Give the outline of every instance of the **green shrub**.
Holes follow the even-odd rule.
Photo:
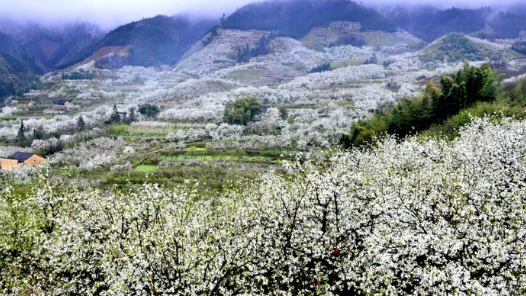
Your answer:
[[[145,116],[150,117],[156,117],[160,111],[159,107],[153,104],[145,103],[147,104],[140,105],[139,108],[139,113]]]
[[[226,123],[232,124],[236,124],[245,125],[249,122],[253,120],[255,116],[261,113],[262,104],[254,97],[246,97],[234,101],[227,104],[225,108],[224,115],[224,119]]]
[[[404,98],[391,108],[387,107],[378,108],[372,117],[352,124],[350,132],[342,137],[341,142],[345,147],[361,145],[369,142],[376,136],[381,136],[387,134],[394,134],[402,138],[427,129],[434,124],[445,123],[440,130],[448,135],[454,135],[459,127],[469,122],[469,113],[475,113],[474,116],[482,116],[486,114],[492,114],[500,109],[488,103],[477,105],[477,109],[471,109],[467,112],[459,114],[459,112],[480,102],[489,102],[495,100],[497,92],[497,80],[490,66],[486,63],[479,67],[470,66],[467,62],[464,67],[450,77],[442,75],[441,80],[441,90],[439,91],[432,82],[428,83],[423,94],[415,98]]]

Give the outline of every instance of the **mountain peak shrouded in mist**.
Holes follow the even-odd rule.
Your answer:
[[[44,0],[40,1],[28,0],[12,1],[0,0],[1,13],[0,18],[9,18],[24,22],[28,21],[48,25],[52,25],[76,22],[85,22],[97,24],[105,30],[110,30],[124,24],[145,18],[149,18],[159,15],[173,15],[185,13],[202,16],[213,16],[218,19],[224,13],[229,14],[238,8],[253,1],[249,0],[228,0],[216,1],[210,0],[188,1],[158,0],[77,0],[73,1],[65,0]]]
[[[224,28],[241,29],[252,29],[268,31],[277,31],[279,34],[296,38],[300,38],[307,34],[313,27],[323,27],[328,25],[332,22],[343,21],[360,22],[362,30],[380,30],[392,32],[396,29],[394,24],[373,9],[367,8],[355,2],[347,0],[323,0],[319,1],[299,0],[289,0],[287,1],[272,1],[258,2],[247,5],[239,9],[226,19],[223,24]]]
[[[104,36],[105,32],[97,25],[86,23],[72,23],[49,26],[37,23],[28,23],[22,24],[15,21],[8,22],[4,20],[0,25],[0,31],[8,34],[32,53],[42,64],[48,70],[52,70],[57,65],[68,59],[77,52],[82,50],[94,43]]]

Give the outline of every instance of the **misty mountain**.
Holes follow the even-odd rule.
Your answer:
[[[453,7],[446,9],[440,9],[430,6],[421,6],[411,7],[397,6],[386,9],[382,9],[382,13],[393,21],[397,26],[426,41],[430,42],[446,34],[453,32],[469,34],[476,34],[484,38],[517,38],[521,30],[526,30],[526,15],[522,9],[510,11],[494,11],[488,7],[484,7],[477,9],[462,9]]]
[[[227,18],[222,21],[222,26],[227,29],[231,29],[273,31],[278,31],[279,35],[296,38],[303,38],[313,27],[327,27],[331,22],[342,21],[360,22],[362,30],[380,30],[390,32],[394,32],[396,28],[394,23],[385,18],[373,9],[365,7],[349,0],[323,0],[319,1],[303,0],[279,1],[274,0],[249,4],[239,9]]]
[[[32,30],[28,30],[24,37],[23,44],[43,63],[47,70],[51,70],[62,64],[66,63],[84,49],[94,44],[104,36],[102,31],[94,25],[86,24],[78,24],[76,25],[68,26],[62,29],[56,30],[51,30],[37,27]]]
[[[10,36],[27,49],[39,62],[47,71],[53,70],[59,65],[64,64],[79,52],[99,41],[105,34],[97,25],[85,23],[76,23],[51,26],[46,26],[36,23],[28,23],[24,24],[20,23],[15,20],[2,20],[0,23],[0,31]]]
[[[16,60],[20,65],[16,67],[22,72],[31,72],[41,74],[45,73],[45,70],[42,64],[25,47],[18,43],[15,39],[8,35],[0,33],[0,52],[4,55],[8,55],[11,59]]]
[[[488,21],[489,26],[495,31],[496,37],[501,38],[517,38],[521,31],[526,31],[526,10],[513,10],[513,12],[508,11],[507,13],[503,11],[499,12]]]
[[[46,71],[41,63],[26,49],[17,42],[10,36],[2,33],[1,33],[0,34],[0,98],[15,94],[18,89],[38,79],[37,74],[42,74]]]
[[[113,68],[125,65],[148,66],[159,66],[165,64],[170,65],[176,63],[186,50],[201,38],[211,28],[218,22],[206,19],[195,21],[183,16],[170,17],[166,16],[157,16],[152,18],[144,19],[118,27],[110,32],[95,44],[80,52],[66,63],[59,65],[59,67],[67,67],[87,59],[95,60],[98,67],[107,68]]]

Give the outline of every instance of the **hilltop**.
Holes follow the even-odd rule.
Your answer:
[[[444,61],[455,62],[467,60],[468,61],[486,61],[491,62],[505,68],[505,64],[517,59],[523,58],[522,54],[510,48],[510,44],[500,43],[494,43],[481,39],[458,33],[450,33],[439,38],[422,50],[419,55],[424,62],[435,61]]]
[[[395,24],[372,9],[348,0],[324,0],[320,1],[300,0],[293,0],[291,1],[269,1],[259,2],[247,5],[239,9],[222,22],[222,26],[227,29],[275,31],[280,35],[295,38],[302,38],[312,29],[316,27],[324,27],[333,22],[341,21],[360,22],[362,30],[379,30],[389,32],[394,32],[396,28]]]

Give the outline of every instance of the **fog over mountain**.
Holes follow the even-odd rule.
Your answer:
[[[41,1],[27,0],[14,1],[0,0],[1,13],[0,18],[6,18],[52,25],[67,22],[89,22],[98,24],[105,29],[112,29],[120,25],[145,18],[152,17],[160,14],[167,15],[173,15],[183,13],[219,17],[224,13],[229,14],[237,8],[253,1],[250,0],[224,0],[218,1],[210,0],[188,1],[156,0],[78,0],[74,1],[64,0],[45,0]]]
[[[43,0],[39,1],[29,0],[10,1],[6,0],[0,0],[1,13],[0,18],[6,18],[47,24],[49,25],[67,22],[87,22],[99,24],[103,29],[112,29],[120,25],[133,21],[161,14],[168,15],[173,15],[181,13],[188,13],[219,17],[224,13],[228,15],[238,8],[255,1],[251,0],[208,0],[186,1],[160,0],[79,0],[74,1],[66,0]],[[441,8],[446,7],[470,7],[491,6],[498,7],[521,2],[517,0],[465,0],[461,1],[447,0],[443,1],[429,0],[408,0],[404,1],[398,0],[365,0],[356,2],[366,5],[387,5],[394,4],[415,5],[430,4]]]

